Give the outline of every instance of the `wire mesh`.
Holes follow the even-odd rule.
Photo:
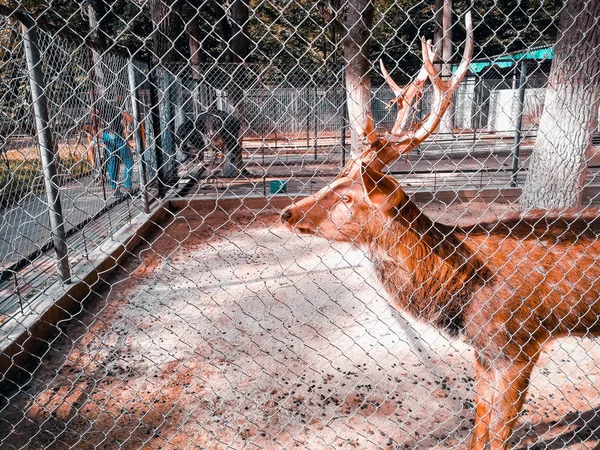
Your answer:
[[[600,446],[598,347],[600,282],[597,195],[600,70],[600,5],[586,0],[551,1],[351,0],[319,2],[304,0],[178,0],[53,2],[14,0],[0,4],[0,448],[400,449],[405,448],[553,448],[586,449]],[[471,57],[468,48],[470,14],[473,19],[475,48]],[[393,81],[378,66],[381,58]]]

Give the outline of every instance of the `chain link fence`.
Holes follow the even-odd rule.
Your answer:
[[[600,447],[600,348],[597,344],[600,290],[597,158],[600,93],[600,7],[594,1],[424,0],[263,1],[259,0],[80,0],[73,2],[6,0],[0,4],[0,448],[255,449],[548,448],[590,449]]]

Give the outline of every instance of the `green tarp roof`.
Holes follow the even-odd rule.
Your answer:
[[[554,47],[546,47],[542,48],[533,49],[523,52],[518,52],[502,55],[485,60],[474,61],[470,64],[469,69],[472,73],[478,73],[487,67],[493,64],[500,68],[508,68],[514,65],[515,63],[524,60],[549,60],[553,59],[554,51]],[[453,72],[457,69],[457,65],[453,67]]]

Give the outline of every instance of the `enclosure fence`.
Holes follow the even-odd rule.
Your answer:
[[[320,2],[305,0],[76,0],[7,0],[0,3],[0,448],[253,449],[599,448],[600,319],[600,227],[598,223],[600,71],[600,5],[589,0],[511,2],[507,0],[351,0]]]

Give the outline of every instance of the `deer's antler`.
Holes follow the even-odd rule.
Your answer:
[[[405,153],[415,148],[428,138],[437,128],[444,114],[452,102],[452,95],[467,72],[472,58],[474,44],[471,13],[467,12],[465,19],[466,27],[466,39],[464,52],[462,60],[456,72],[447,80],[442,80],[433,63],[436,55],[430,41],[422,40],[423,66],[415,79],[403,89],[393,81],[382,62],[380,63],[383,74],[386,80],[396,97],[392,102],[398,102],[398,112],[394,126],[391,132],[374,139],[372,131],[367,138],[369,148],[356,157],[355,161],[379,171]],[[411,107],[415,99],[421,96],[426,78],[431,81],[434,91],[434,96],[431,111],[424,120],[413,129],[405,130]],[[371,123],[366,126],[370,130],[374,130],[375,124]]]
[[[380,67],[383,75],[386,81],[392,90],[396,97],[390,101],[390,106],[396,102],[398,106],[398,111],[395,123],[391,133],[396,135],[405,128],[410,115],[410,111],[415,99],[419,100],[422,95],[424,84],[428,77],[428,73],[424,64],[418,74],[412,82],[404,88],[401,88],[391,77],[386,69],[382,60],[380,60]],[[425,43],[431,62],[435,60],[436,55],[430,40]]]

